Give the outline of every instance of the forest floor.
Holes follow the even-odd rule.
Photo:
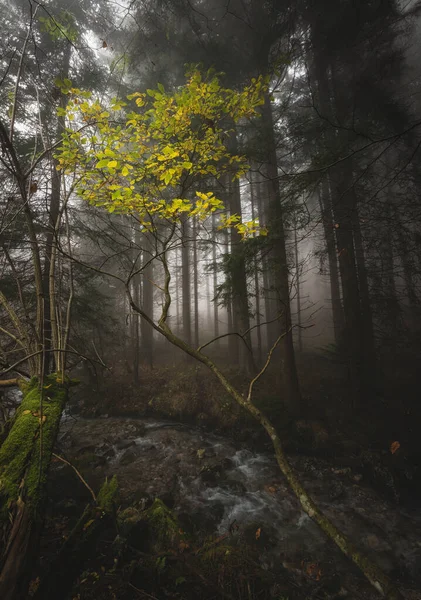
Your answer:
[[[95,491],[106,477],[117,476],[121,493],[115,525],[106,527],[98,540],[96,554],[87,558],[85,568],[69,596],[74,600],[131,600],[136,598],[210,600],[216,598],[298,600],[376,599],[377,593],[303,512],[279,472],[268,446],[257,440],[254,445],[210,432],[207,428],[148,417],[139,419],[108,417],[91,419],[67,418],[62,424],[58,451],[73,463]],[[308,489],[326,513],[401,586],[408,600],[419,600],[421,593],[421,513],[401,506],[371,488],[372,472],[364,461],[346,456],[317,456],[302,452],[289,458]],[[56,460],[51,471],[48,513],[39,564],[34,572],[34,590],[39,576],[48,571],[48,566],[91,498],[89,492],[68,466]],[[168,508],[157,517],[153,514],[155,498],[162,500]]]
[[[191,363],[141,371],[139,384],[128,382],[127,371],[117,365],[113,373],[100,382],[85,379],[75,390],[69,413],[63,421],[56,452],[72,463],[96,493],[106,477],[118,476],[119,499],[114,522],[104,528],[69,596],[73,600],[123,600],[146,599],[213,600],[220,599],[253,600],[374,600],[378,594],[302,511],[280,473],[266,435],[226,397],[219,385]],[[407,416],[394,415],[383,399],[373,401],[362,418],[351,418],[350,388],[343,385],[344,374],[323,357],[312,355],[299,359],[305,418],[292,424],[285,420],[283,408],[270,377],[257,386],[255,402],[268,414],[280,432],[291,461],[303,483],[327,515],[399,585],[408,600],[421,599],[421,475],[416,424]],[[51,562],[91,499],[90,492],[69,466],[54,458],[49,483],[49,501],[40,559],[33,572],[33,591],[49,569]],[[241,389],[246,378],[233,370],[229,378]]]

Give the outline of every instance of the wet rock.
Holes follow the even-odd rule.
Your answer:
[[[182,528],[192,534],[203,533],[214,533],[222,518],[225,510],[223,504],[219,503],[218,504],[198,506],[187,512],[183,512],[179,513],[178,518]]]
[[[169,509],[173,509],[175,504],[175,499],[174,494],[170,491],[166,492],[162,493],[164,494],[160,494],[159,498]]]
[[[206,465],[202,470],[200,474],[201,479],[206,485],[211,486],[216,486],[220,484],[222,478],[225,472],[230,470],[233,466],[233,461],[229,457],[217,462],[217,463]]]
[[[95,453],[99,456],[101,456],[107,459],[113,458],[115,455],[115,451],[113,447],[107,443],[103,443],[105,444],[102,444],[97,448]]]
[[[126,450],[120,458],[119,460],[119,464],[123,466],[129,465],[130,464],[134,462],[138,457],[138,453],[135,449],[131,448],[127,450]]]
[[[121,440],[116,443],[115,446],[117,450],[123,450],[136,445],[136,444],[134,440],[127,439],[125,440]]]

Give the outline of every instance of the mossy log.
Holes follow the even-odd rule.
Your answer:
[[[87,506],[78,522],[61,548],[48,573],[43,579],[32,600],[50,600],[65,599],[70,592],[75,579],[82,571],[88,559],[95,555],[95,548],[99,537],[106,527],[110,526],[114,519],[116,497],[118,492],[117,480],[114,476],[110,481],[105,481],[98,495],[96,503]]]
[[[0,559],[0,599],[5,600],[17,600],[25,596],[29,573],[29,566],[36,552],[43,520],[46,495],[46,486],[51,456],[57,435],[61,416],[67,397],[67,385],[57,382],[55,375],[45,377],[42,388],[35,377],[23,387],[24,398],[16,413],[13,424],[7,437],[0,448],[0,528],[1,536]]]

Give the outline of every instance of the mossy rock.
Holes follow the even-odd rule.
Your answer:
[[[166,549],[174,545],[180,538],[180,526],[178,520],[172,511],[166,506],[162,500],[156,498],[151,507],[146,510],[144,514],[144,518],[147,522],[149,527],[152,542],[155,547],[159,546],[163,549]]]
[[[180,524],[177,518],[161,499],[156,498],[150,507],[146,510],[142,511],[135,507],[129,507],[120,513],[118,517],[120,532],[130,545],[140,550],[153,552],[154,553],[168,550],[178,547],[185,537],[181,529]]]

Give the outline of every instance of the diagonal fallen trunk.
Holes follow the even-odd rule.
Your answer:
[[[167,264],[163,261],[166,277],[165,284],[166,300],[164,304],[161,317],[158,325],[135,303],[128,287],[126,289],[129,300],[133,310],[137,312],[156,330],[175,346],[179,348],[206,366],[220,382],[230,396],[264,428],[271,440],[279,467],[304,510],[319,526],[324,532],[357,567],[381,595],[387,600],[404,600],[403,596],[388,576],[383,572],[381,568],[361,552],[343,532],[337,528],[334,524],[320,509],[302,485],[299,477],[291,466],[284,451],[282,442],[275,428],[267,417],[253,404],[252,399],[253,386],[265,372],[271,360],[273,352],[282,337],[278,338],[268,354],[265,365],[249,384],[249,391],[247,396],[242,395],[229,381],[223,373],[208,356],[190,346],[172,332],[168,326],[166,320],[171,301],[169,290],[170,276]]]
[[[0,599],[5,600],[17,600],[25,596],[31,561],[36,553],[43,520],[46,492],[46,485],[52,451],[56,440],[61,416],[67,397],[67,385],[57,382],[56,376],[52,375],[45,378],[41,389],[37,379],[33,378],[25,387],[23,400],[17,411],[12,427],[0,450]]]

